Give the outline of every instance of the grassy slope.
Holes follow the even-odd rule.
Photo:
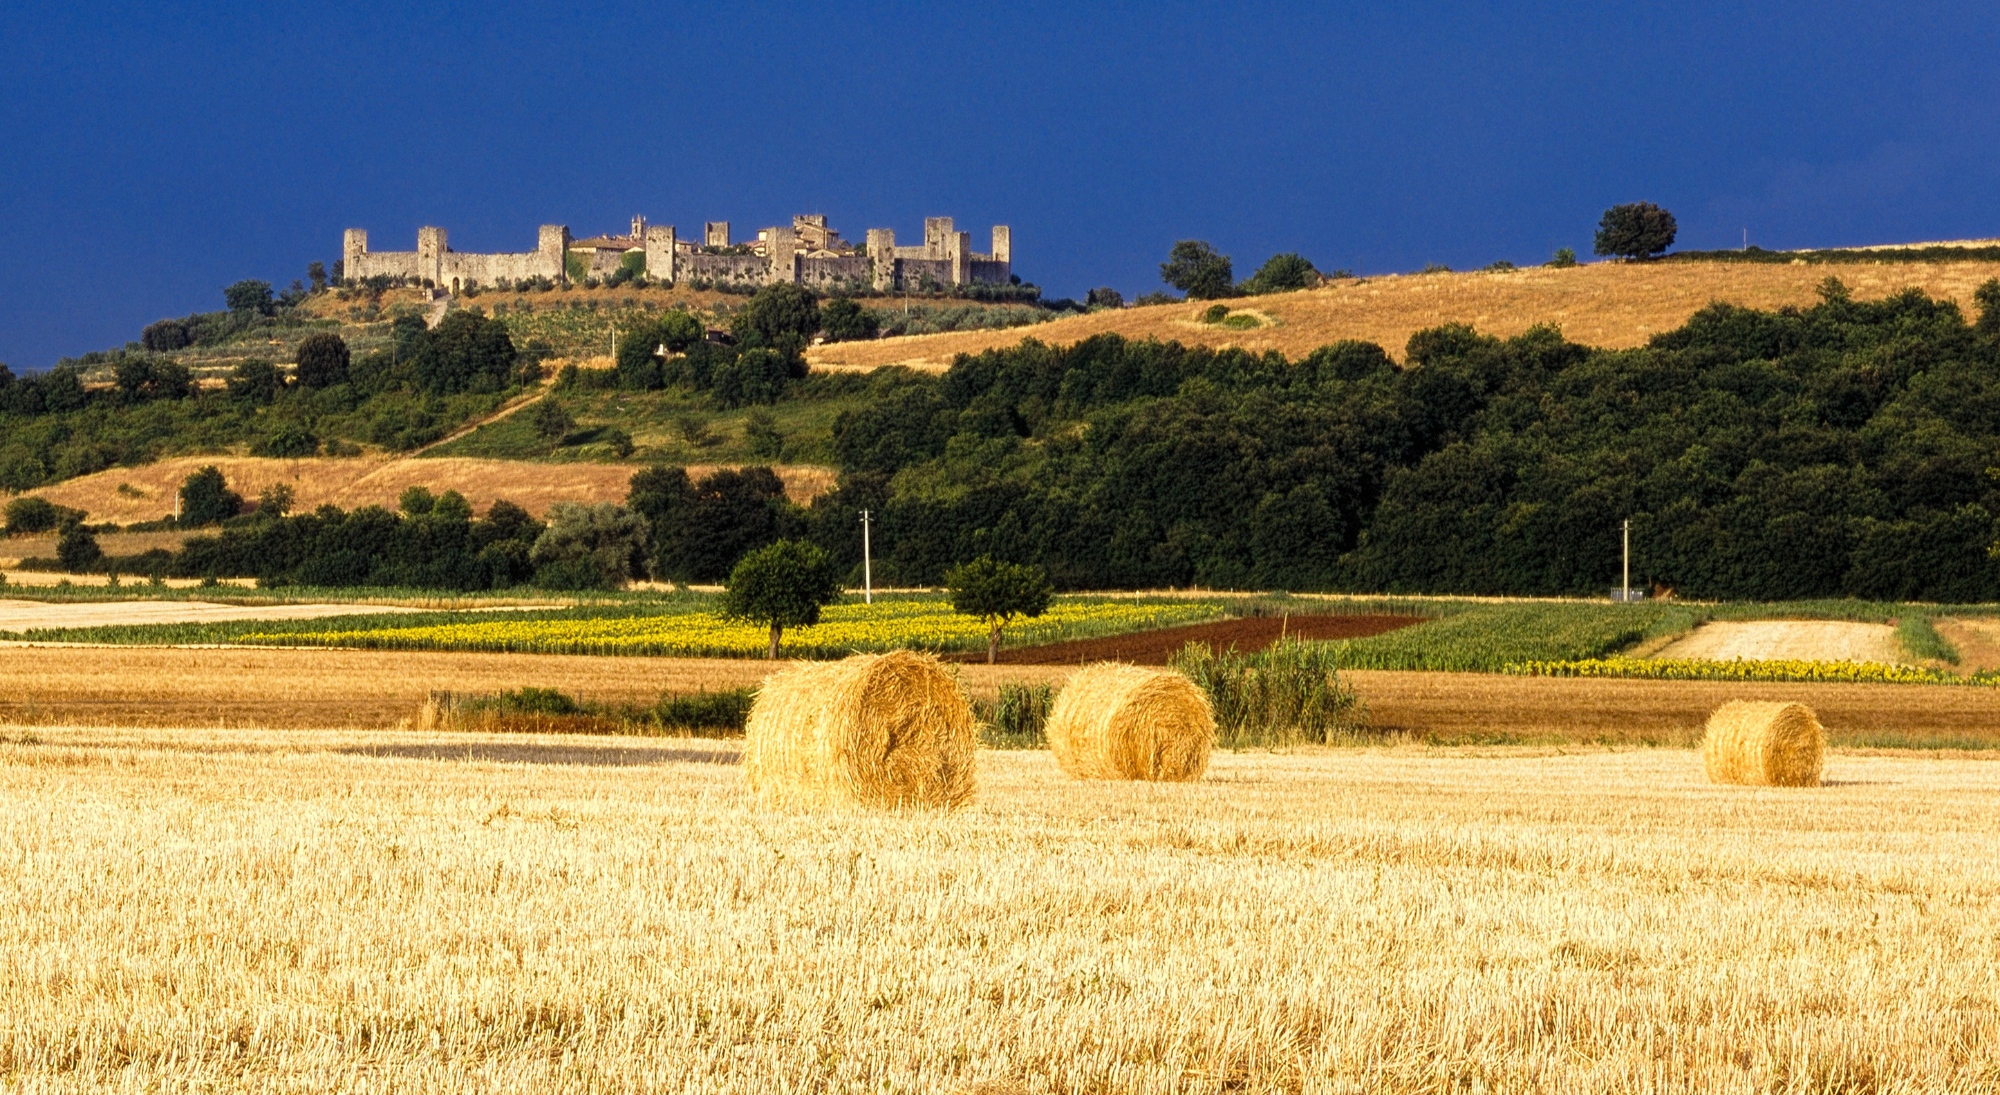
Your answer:
[[[1105,333],[1213,346],[1239,346],[1258,352],[1276,349],[1294,358],[1335,340],[1356,339],[1378,343],[1398,358],[1413,331],[1451,322],[1466,322],[1486,333],[1509,337],[1539,324],[1556,324],[1573,341],[1606,348],[1636,347],[1655,334],[1678,327],[1694,312],[1716,300],[1765,309],[1813,303],[1816,286],[1827,276],[1839,277],[1861,299],[1879,298],[1913,285],[1934,296],[1955,299],[1973,315],[1971,293],[1981,282],[2000,275],[2000,262],[1976,262],[1813,265],[1711,263],[1589,264],[1567,269],[1533,268],[1509,272],[1391,275],[1336,283],[1322,289],[1228,301],[1231,308],[1268,317],[1269,324],[1245,331],[1198,322],[1206,301],[1099,312],[1040,325],[1030,331],[964,332],[822,346],[808,356],[817,367],[876,367],[887,363],[942,370],[956,354],[1018,344],[1025,336],[1060,345]]]

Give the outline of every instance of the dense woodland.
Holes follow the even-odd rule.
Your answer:
[[[1497,594],[1599,594],[1618,579],[1620,521],[1632,520],[1634,581],[1701,598],[1861,597],[1961,601],[2000,599],[2000,566],[1988,552],[1999,534],[2000,283],[1981,289],[1979,322],[1916,292],[1864,304],[1829,278],[1818,306],[1767,313],[1715,304],[1640,350],[1595,351],[1543,328],[1506,341],[1452,325],[1415,334],[1400,368],[1377,346],[1349,341],[1297,360],[1099,337],[1059,351],[1033,342],[960,360],[942,377],[886,369],[857,387],[842,384],[830,443],[842,470],[839,488],[806,509],[787,502],[777,478],[761,468],[694,479],[671,467],[642,473],[627,504],[642,530],[594,571],[552,570],[526,557],[544,529],[509,510],[491,529],[462,512],[239,518],[218,544],[198,544],[171,565],[173,573],[249,573],[273,581],[499,586],[527,580],[586,585],[589,574],[717,581],[743,553],[783,537],[813,539],[859,575],[859,511],[874,513],[877,582],[936,584],[951,566],[985,555],[1042,565],[1061,588],[1205,587]],[[680,329],[657,334],[689,352],[662,364],[634,356],[605,378],[631,393],[733,404],[831,399],[822,386],[798,383],[798,349],[814,315],[794,310],[724,353]],[[518,360],[463,336],[453,361],[491,361],[481,368],[426,372],[422,346],[380,387],[358,362],[344,383],[352,389],[440,398],[517,383]],[[144,385],[136,397],[99,395],[99,413],[144,421]],[[77,398],[59,379],[41,378],[44,397]],[[336,566],[314,544],[346,545]]]
[[[1916,292],[1863,304],[1830,279],[1817,306],[1768,314],[1715,304],[1640,350],[1600,351],[1566,342],[1552,329],[1502,341],[1453,325],[1413,335],[1401,370],[1375,345],[1335,344],[1300,360],[1098,338],[1061,351],[1032,344],[961,360],[939,381],[911,380],[905,390],[841,421],[835,440],[847,472],[838,503],[881,513],[877,573],[886,582],[936,582],[947,566],[983,553],[1040,564],[1069,589],[1185,585],[1493,594],[1600,593],[1618,578],[1620,520],[1632,519],[1635,580],[1703,598],[1873,597],[1960,601],[2000,599],[2000,565],[1991,557],[2000,489],[1989,469],[2000,462],[2000,283],[1981,289],[1979,323]]]

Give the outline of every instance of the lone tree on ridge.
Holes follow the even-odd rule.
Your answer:
[[[1229,256],[1216,252],[1206,241],[1182,240],[1173,245],[1167,262],[1161,265],[1161,280],[1185,293],[1190,300],[1214,299],[1231,296],[1234,292],[1233,267]]]
[[[782,630],[788,626],[809,626],[817,623],[822,608],[837,601],[842,592],[829,555],[813,544],[790,540],[781,540],[743,556],[726,580],[722,611],[724,618],[769,625],[770,631],[768,658],[776,660],[779,654]]]
[[[1604,213],[1594,238],[1594,252],[1599,255],[1638,259],[1665,252],[1675,241],[1677,230],[1676,220],[1670,212],[1650,202],[1639,202],[1613,206]]]
[[[1048,576],[1039,566],[1001,562],[988,555],[952,569],[945,577],[955,612],[981,618],[989,625],[988,665],[995,664],[1003,627],[1015,617],[1035,618],[1047,611],[1053,592]]]

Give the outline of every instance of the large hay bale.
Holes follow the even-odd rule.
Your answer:
[[[793,806],[838,805],[957,807],[970,799],[974,791],[975,725],[970,706],[954,675],[934,656],[899,651],[878,655],[856,655],[837,662],[808,663],[766,678],[746,721],[745,770],[750,784],[768,803]]]
[[[1204,774],[1217,727],[1206,695],[1184,675],[1172,670],[1115,663],[1098,663],[1078,670],[1057,697],[1046,726],[1046,735],[1060,767],[1076,778],[1175,781],[1194,781]]]
[[[1711,782],[1748,785],[1806,787],[1819,785],[1826,733],[1811,709],[1800,703],[1732,701],[1717,709],[1709,718],[1703,745],[1704,766]]]

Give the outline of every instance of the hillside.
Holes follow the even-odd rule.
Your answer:
[[[167,517],[173,512],[176,491],[189,474],[205,465],[215,465],[224,473],[231,489],[252,500],[267,486],[282,483],[294,490],[293,511],[304,512],[330,503],[346,510],[374,504],[393,510],[404,489],[418,485],[437,493],[455,489],[482,513],[497,499],[510,500],[540,518],[555,501],[620,502],[625,499],[631,477],[645,465],[626,463],[573,463],[553,464],[461,458],[397,458],[385,457],[277,459],[273,458],[196,456],[169,459],[135,468],[114,468],[30,492],[58,504],[86,511],[93,522],[130,524]],[[832,486],[833,473],[825,468],[778,467],[791,501],[804,505]],[[698,475],[712,468],[690,468]]]
[[[1042,323],[1030,331],[972,331],[823,345],[807,355],[815,368],[846,369],[900,365],[941,372],[956,355],[1015,345],[1028,336],[1059,347],[1104,333],[1214,347],[1238,347],[1255,352],[1276,350],[1296,359],[1328,343],[1349,339],[1378,343],[1400,361],[1411,333],[1452,321],[1471,324],[1482,333],[1507,338],[1539,325],[1555,324],[1569,341],[1610,350],[1642,345],[1653,335],[1678,328],[1704,306],[1716,300],[1762,310],[1814,304],[1817,286],[1828,276],[1839,277],[1859,300],[1873,300],[1913,286],[1933,297],[1954,300],[1970,315],[1972,290],[1989,278],[2000,277],[2000,261],[1810,264],[1693,262],[1597,263],[1562,269],[1539,267],[1511,271],[1393,275],[1338,282],[1321,289],[1226,301],[1232,311],[1254,314],[1263,325],[1239,331],[1198,321],[1207,302],[1176,303],[1098,312]]]

